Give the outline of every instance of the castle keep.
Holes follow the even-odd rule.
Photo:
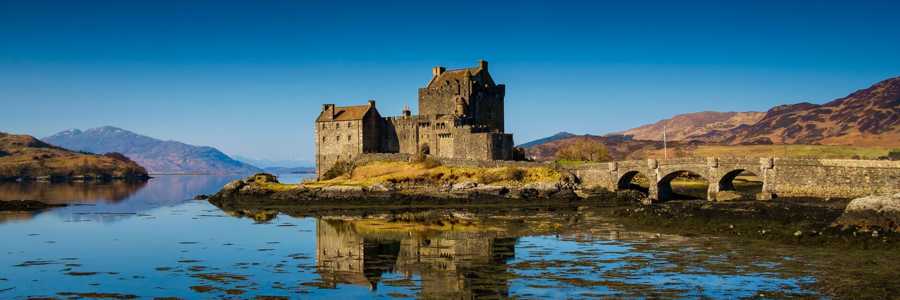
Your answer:
[[[407,107],[400,116],[382,117],[371,99],[366,105],[352,106],[337,106],[325,103],[315,125],[317,175],[321,176],[338,161],[348,161],[363,153],[393,153],[422,154],[445,158],[455,158],[475,160],[509,160],[513,158],[513,135],[504,132],[504,105],[505,85],[495,83],[488,71],[488,63],[482,60],[476,67],[453,70],[447,70],[440,66],[433,68],[431,80],[423,87],[418,90],[418,115],[412,115]]]

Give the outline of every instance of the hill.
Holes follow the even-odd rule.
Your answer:
[[[634,139],[641,140],[662,140],[664,128],[669,141],[685,140],[690,137],[704,135],[709,133],[729,130],[744,125],[750,125],[754,124],[764,117],[767,113],[759,112],[723,112],[706,111],[693,113],[680,114],[668,119],[665,119],[652,124],[645,125],[622,132],[623,135],[631,135]]]
[[[122,153],[147,169],[150,173],[183,174],[238,174],[258,172],[260,169],[233,159],[215,148],[203,146],[195,146],[175,141],[163,141],[111,126],[106,126],[83,131],[76,129],[64,131],[43,139],[44,142],[70,149],[97,153],[112,152]]]
[[[551,136],[539,139],[519,145],[518,147],[527,148],[543,144],[554,141],[571,137],[575,136],[577,135],[567,132],[560,132]]]
[[[530,147],[523,147],[528,157],[541,161],[555,159],[558,151],[563,148],[574,143],[579,140],[585,139],[602,143],[606,146],[611,158],[615,160],[620,160],[637,158],[641,158],[645,152],[663,147],[662,141],[635,140],[619,135],[603,136],[591,135],[573,135],[563,138],[555,139],[549,142],[537,143],[532,142]],[[670,146],[674,144],[670,142]]]
[[[100,155],[75,152],[48,144],[28,135],[14,135],[0,132],[0,180],[33,179],[39,179],[44,178],[56,181],[75,179],[79,177],[84,177],[104,179],[131,179],[144,180],[148,178],[146,170],[135,162],[120,154],[114,153]]]
[[[760,120],[753,124],[739,126],[731,129],[715,131],[689,137],[691,139],[714,143],[731,144],[811,144],[900,147],[900,76],[879,82],[868,88],[857,91],[845,97],[822,104],[802,103],[777,106],[769,110]]]

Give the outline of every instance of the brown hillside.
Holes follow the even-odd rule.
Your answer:
[[[29,179],[47,177],[54,180],[65,180],[80,176],[105,179],[119,178],[124,179],[147,179],[147,173],[144,168],[120,154],[112,153],[104,155],[99,155],[75,152],[47,144],[31,136],[25,135],[15,135],[0,132],[0,180]]]
[[[662,140],[662,133],[665,127],[667,134],[667,139],[673,141],[684,140],[692,136],[704,135],[711,132],[723,131],[732,129],[742,125],[752,125],[764,117],[766,113],[760,112],[723,112],[706,111],[694,113],[680,114],[668,119],[665,119],[652,124],[645,125],[622,132],[625,135],[630,135],[637,140]]]
[[[553,160],[557,158],[557,154],[559,150],[580,140],[585,139],[602,143],[607,147],[610,157],[614,160],[620,160],[638,158],[643,158],[646,151],[663,148],[663,143],[660,141],[636,140],[626,139],[619,135],[610,136],[578,135],[555,140],[526,148],[527,155],[537,160]]]
[[[845,97],[821,105],[805,103],[777,106],[768,111],[763,118],[754,124],[741,126],[727,130],[714,131],[704,134],[696,135],[688,138],[707,142],[733,144],[815,144],[894,147],[900,146],[900,76],[882,81],[868,88],[857,91]]]

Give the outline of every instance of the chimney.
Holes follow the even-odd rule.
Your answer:
[[[369,107],[375,107],[376,102],[375,101],[374,99],[370,99],[369,101],[368,99],[368,103]]]
[[[334,104],[324,104],[323,103],[322,108],[324,114],[329,120],[334,118]]]
[[[436,77],[441,75],[446,70],[444,67],[440,66],[437,66],[432,69],[433,77]]]
[[[485,60],[479,60],[479,66],[481,69],[486,71],[488,68],[488,62]]]
[[[409,107],[408,104],[405,104],[403,109],[402,114],[405,117],[407,117],[411,116],[411,112]]]

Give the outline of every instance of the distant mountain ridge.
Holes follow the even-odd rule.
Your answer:
[[[719,131],[713,131],[703,134],[689,137],[690,139],[713,143],[734,144],[817,144],[896,147],[900,146],[900,77],[894,77],[877,83],[867,88],[856,91],[847,96],[822,104],[802,103],[777,106],[771,109],[756,123]]]
[[[553,159],[560,148],[578,139],[591,139],[606,144],[613,158],[628,157],[628,152],[653,150],[660,147],[648,141],[662,141],[662,133],[665,127],[669,141],[693,144],[699,143],[732,145],[745,144],[809,144],[900,147],[900,77],[894,77],[877,83],[867,88],[856,91],[847,96],[823,104],[801,103],[776,106],[765,112],[716,112],[708,111],[676,115],[671,118],[627,130],[609,136],[573,135],[564,132],[520,145],[533,157],[540,159]],[[631,140],[614,138],[620,135],[632,136]]]
[[[44,142],[73,150],[96,153],[117,152],[125,155],[147,169],[149,173],[198,174],[239,174],[257,172],[261,170],[257,167],[235,160],[215,148],[206,146],[195,146],[175,141],[164,141],[112,126],[105,126],[86,130],[73,129],[64,131],[42,139]]]
[[[634,139],[641,140],[655,140],[659,141],[663,139],[663,131],[665,130],[667,139],[671,141],[685,140],[691,137],[704,135],[713,132],[718,132],[732,129],[744,125],[750,125],[754,124],[763,118],[767,114],[763,112],[725,112],[706,111],[702,112],[690,113],[676,115],[671,118],[665,119],[652,124],[645,125],[627,130],[620,134],[631,135]]]

